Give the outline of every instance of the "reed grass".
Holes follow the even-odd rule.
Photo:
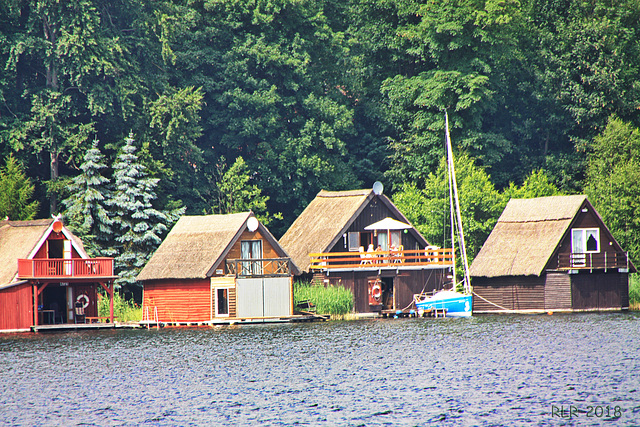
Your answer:
[[[142,320],[142,307],[138,306],[134,301],[126,300],[116,291],[114,294],[114,315],[117,319],[118,322],[136,322]],[[109,298],[105,295],[101,295],[98,304],[98,315],[102,317],[108,317],[110,313]]]
[[[306,282],[296,282],[294,285],[294,304],[296,305],[302,301],[309,301],[316,306],[316,312],[319,314],[326,314],[339,318],[343,318],[353,311],[354,303],[354,297],[351,291],[341,286],[328,286],[316,285]]]
[[[629,286],[629,310],[640,311],[640,274],[635,273],[630,275]]]

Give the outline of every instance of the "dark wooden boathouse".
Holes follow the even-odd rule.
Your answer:
[[[370,189],[334,192],[321,190],[279,241],[303,273],[317,284],[330,285],[342,285],[354,293],[355,313],[379,313],[384,310],[403,310],[411,307],[414,294],[442,288],[451,269],[452,261],[451,249],[433,248],[388,198]],[[385,223],[389,223],[389,228],[385,229]]]
[[[143,285],[143,320],[171,324],[205,323],[219,321],[226,322],[235,319],[267,319],[293,315],[293,274],[299,271],[266,227],[250,212],[236,214],[197,216],[183,216],[174,226],[137,278]]]
[[[98,319],[98,289],[103,288],[110,299],[111,312],[108,320],[113,324],[113,283],[115,279],[112,258],[90,258],[85,251],[81,241],[57,219],[46,219],[27,221],[0,221],[0,331],[21,332],[44,325],[76,324]]]
[[[494,229],[470,267],[474,294],[473,313],[496,312],[595,311],[620,310],[628,309],[628,274],[636,271],[627,254],[614,238],[585,195],[574,195],[510,200]]]

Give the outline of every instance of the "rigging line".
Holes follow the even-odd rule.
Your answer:
[[[499,305],[490,301],[474,292],[472,292],[473,295],[483,300],[488,303],[497,307],[508,312],[515,312],[515,310],[509,309],[505,307]]]

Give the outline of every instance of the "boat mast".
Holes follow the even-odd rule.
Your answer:
[[[457,229],[460,247],[460,251],[463,265],[464,275],[464,293],[470,293],[470,282],[468,261],[466,253],[466,249],[459,200],[455,171],[452,147],[449,131],[448,113],[445,110],[445,128],[447,152],[447,161],[449,168],[450,195],[452,193],[454,197],[450,197],[451,211],[453,210],[453,204],[455,203],[456,222],[455,227]],[[452,222],[452,247],[454,255],[454,265],[453,269],[454,287],[455,285],[455,249],[453,245],[454,226]],[[453,211],[451,216],[453,219]]]

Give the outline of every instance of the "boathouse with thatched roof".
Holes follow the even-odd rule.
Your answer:
[[[442,288],[452,266],[451,250],[432,247],[390,200],[382,192],[382,187],[377,183],[373,189],[342,191],[320,191],[282,237],[280,243],[307,278],[313,278],[314,283],[326,285],[341,285],[353,292],[355,313],[379,313],[386,310],[399,310],[411,308],[414,294]]]
[[[179,219],[137,278],[143,285],[143,315],[145,320],[176,324],[213,322],[218,321],[267,319],[293,315],[293,274],[298,273],[297,268],[266,227],[250,212],[224,215],[184,216]]]
[[[471,265],[470,270],[474,294],[474,312],[500,312],[591,311],[628,309],[628,274],[636,271],[627,254],[614,238],[595,209],[584,195],[572,195],[510,200],[492,232]]]
[[[112,258],[90,258],[85,251],[81,241],[63,225],[60,219],[42,219],[27,221],[0,221],[0,331],[28,331],[39,326],[84,323],[92,320],[99,320],[97,304],[99,288],[103,288],[110,299],[111,309],[110,320],[113,324],[113,283],[115,279]]]

